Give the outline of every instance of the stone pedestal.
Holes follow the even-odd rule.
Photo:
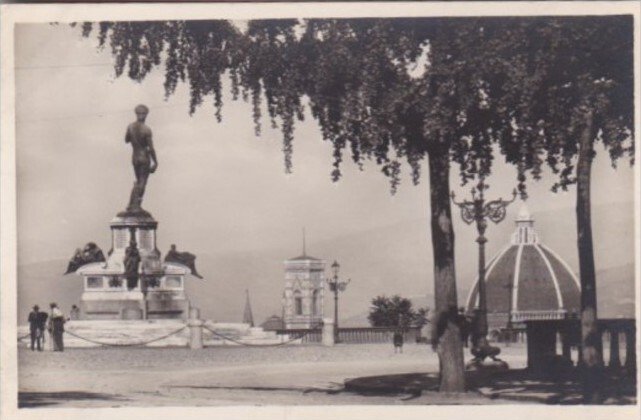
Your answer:
[[[325,346],[335,346],[334,324],[332,319],[325,319],[324,322],[322,332],[322,344]]]
[[[138,320],[143,319],[143,311],[139,308],[126,308],[122,310],[121,314],[121,318],[124,320]]]
[[[84,278],[84,292],[81,298],[81,318],[87,320],[112,319],[140,319],[145,317],[149,319],[187,319],[189,303],[184,292],[184,278],[191,270],[180,264],[162,262],[160,253],[156,246],[156,231],[159,223],[147,212],[121,212],[111,221],[112,247],[108,254],[107,261],[89,264],[82,267],[76,272]],[[137,248],[141,259],[138,284],[134,288],[129,288],[125,276],[125,254],[130,242],[134,234]]]
[[[555,359],[556,355],[556,330],[550,325],[542,323],[529,323],[527,326],[527,339],[528,355],[527,366],[529,370],[536,372],[544,372],[549,371],[551,361]]]
[[[201,349],[204,347],[203,342],[203,328],[204,322],[200,319],[200,311],[196,308],[191,308],[189,312],[189,318],[187,322],[190,332],[190,341],[189,345],[190,349]]]
[[[151,215],[129,215],[125,212],[115,217],[110,224],[112,235],[112,247],[108,259],[108,265],[111,267],[120,267],[124,274],[124,262],[126,249],[129,245],[131,239],[131,235],[134,234],[141,260],[141,272],[153,275],[162,275],[162,266],[160,253],[156,246],[156,231],[158,224]]]
[[[626,343],[626,358],[625,367],[628,372],[632,372],[636,374],[637,369],[636,362],[636,328],[631,328],[625,331]]]
[[[613,370],[620,370],[621,366],[619,351],[619,331],[615,329],[610,331],[610,358],[609,362],[608,367]]]

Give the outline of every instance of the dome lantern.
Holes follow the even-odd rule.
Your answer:
[[[534,229],[534,221],[525,204],[523,204],[516,219],[516,229],[512,236],[512,245],[529,244],[538,244],[538,236]]]

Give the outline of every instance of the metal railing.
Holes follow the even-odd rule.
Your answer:
[[[397,328],[383,327],[339,327],[338,332],[338,342],[346,344],[390,343],[392,342],[392,337]],[[281,329],[275,331],[279,335],[295,335],[305,333],[302,343],[321,343],[322,339],[322,329]],[[411,327],[403,332],[404,342],[409,343],[419,342],[420,338],[420,327]]]

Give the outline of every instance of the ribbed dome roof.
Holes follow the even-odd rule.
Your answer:
[[[524,205],[516,220],[516,229],[511,238],[511,243],[489,262],[486,267],[486,290],[488,319],[491,325],[493,320],[503,319],[506,323],[509,316],[516,322],[535,319],[561,319],[568,313],[579,312],[580,304],[580,285],[578,279],[566,263],[555,253],[540,242],[533,227],[534,221]],[[466,311],[471,312],[478,304],[477,279],[468,297]]]

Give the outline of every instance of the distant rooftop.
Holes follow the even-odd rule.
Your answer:
[[[313,257],[304,254],[293,258],[291,258],[286,261],[302,261],[306,260],[317,261],[321,261],[321,259]]]

